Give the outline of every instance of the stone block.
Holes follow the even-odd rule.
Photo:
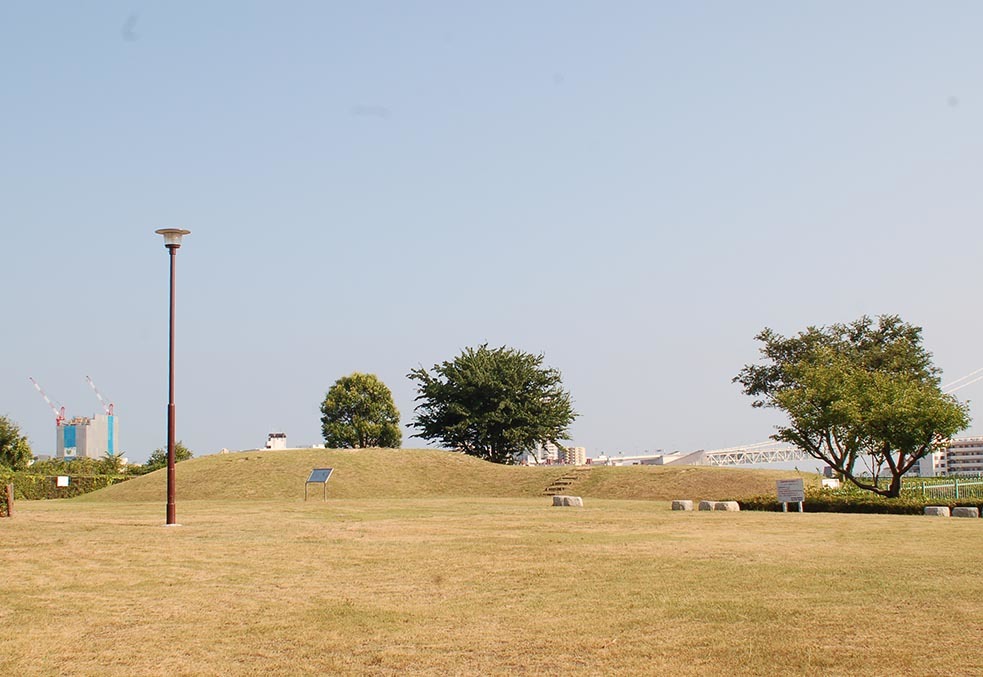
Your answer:
[[[700,501],[698,508],[699,511],[712,511],[714,508],[714,503],[716,502],[703,500],[704,501]]]
[[[960,517],[979,518],[979,510],[975,507],[956,507],[952,509],[951,513],[953,517]]]
[[[572,507],[583,507],[583,501],[581,497],[577,496],[568,496],[558,495],[553,497],[553,506]]]
[[[673,500],[672,503],[672,511],[693,511],[693,500]]]
[[[928,516],[949,517],[950,515],[950,511],[948,506],[924,506],[924,514]]]
[[[733,512],[740,511],[740,507],[738,501],[719,501],[714,503],[714,511],[729,511]]]

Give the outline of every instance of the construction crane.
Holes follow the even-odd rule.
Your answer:
[[[90,377],[86,376],[88,383],[94,392],[107,415],[112,416],[114,407],[113,403],[108,403],[108,405],[103,397]]]
[[[56,420],[56,425],[61,426],[66,418],[65,411],[65,407],[57,408],[48,397],[38,383],[31,377],[28,378],[55,414]]]

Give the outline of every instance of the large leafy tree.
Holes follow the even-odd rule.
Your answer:
[[[0,466],[6,467],[13,470],[22,470],[30,464],[33,454],[26,437],[21,434],[19,426],[7,416],[0,416]]]
[[[416,418],[412,424],[419,432],[415,435],[493,462],[509,464],[517,462],[521,453],[531,450],[535,445],[569,438],[568,428],[577,415],[572,407],[570,394],[562,388],[561,375],[556,369],[543,367],[544,357],[505,347],[491,349],[484,344],[476,348],[467,348],[453,360],[434,365],[432,372],[421,367],[411,371],[408,377],[418,383]]]
[[[856,486],[891,498],[900,495],[902,476],[923,457],[944,447],[950,437],[969,425],[969,407],[941,391],[938,371],[922,343],[921,330],[890,314],[873,319],[865,316],[849,324],[835,324],[828,327],[810,327],[793,337],[785,337],[767,328],[757,335],[764,363],[746,365],[734,379],[754,399],[753,406],[779,408],[789,416],[788,426],[778,426],[773,439],[789,443],[836,470]],[[882,475],[891,478],[886,488],[877,481]],[[869,469],[870,477],[861,472]]]
[[[401,446],[403,436],[399,427],[400,414],[396,407],[390,390],[376,375],[355,372],[337,380],[327,393],[321,407],[322,434],[328,448],[363,448],[374,447],[397,448]]]

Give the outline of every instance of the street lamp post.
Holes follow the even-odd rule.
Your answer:
[[[176,525],[175,476],[175,414],[174,389],[175,285],[175,263],[177,250],[181,245],[181,240],[184,235],[190,234],[190,230],[171,228],[165,228],[154,231],[164,237],[164,243],[169,252],[170,264],[170,303],[169,326],[169,394],[167,416],[167,484],[166,526]]]

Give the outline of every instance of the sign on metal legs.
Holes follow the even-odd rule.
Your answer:
[[[323,487],[323,496],[322,500],[326,500],[326,489],[327,483],[330,478],[334,468],[316,468],[311,471],[310,475],[305,483],[305,501],[307,500],[308,492],[308,486],[313,483],[314,484],[320,483]]]
[[[776,480],[778,501],[782,504],[782,512],[788,512],[787,507],[788,503],[798,503],[798,512],[803,512],[804,492],[804,484],[802,479],[790,479],[786,480]]]

